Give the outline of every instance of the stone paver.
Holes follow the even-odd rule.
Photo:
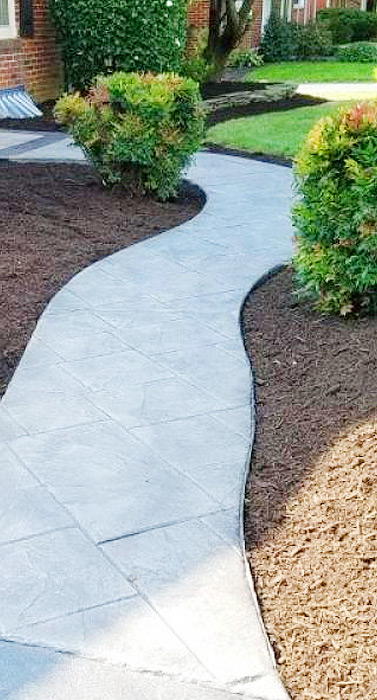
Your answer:
[[[290,258],[292,230],[290,222],[291,175],[289,169],[243,159],[201,153],[188,173],[206,191],[207,202],[201,214],[186,224],[100,261],[72,279],[47,307],[0,406],[1,496],[2,550],[0,630],[0,695],[14,700],[79,699],[186,700],[228,700],[237,696],[261,700],[287,700],[287,695],[277,675],[273,655],[264,630],[244,556],[240,516],[253,425],[250,402],[252,378],[240,335],[239,315],[244,296],[266,271]],[[60,135],[57,144],[42,142],[40,150],[22,140],[7,155],[25,160],[75,159],[79,151]]]

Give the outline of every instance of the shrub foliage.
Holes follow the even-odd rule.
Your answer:
[[[55,114],[58,121],[67,127],[77,145],[82,147],[106,185],[122,184],[126,187],[144,192],[149,191],[164,200],[176,194],[182,170],[188,165],[191,155],[199,148],[204,130],[204,117],[202,111],[198,86],[194,81],[174,74],[129,73],[117,72],[112,75],[98,77],[86,98],[77,93],[63,96],[56,105]]]
[[[373,42],[355,42],[338,47],[336,54],[337,59],[345,62],[368,63],[377,63],[377,43]]]
[[[263,65],[263,59],[258,49],[254,48],[247,49],[241,48],[233,50],[229,57],[227,65],[233,68],[249,68],[258,67]]]
[[[51,13],[57,29],[62,48],[67,85],[80,89],[88,86],[96,75],[110,73],[117,70],[132,71],[180,71],[186,43],[186,0],[50,0]]]
[[[305,26],[287,21],[279,17],[276,12],[272,12],[266,27],[261,44],[261,50],[264,62],[278,62],[297,59],[297,60],[314,58],[331,55],[332,51],[332,41],[331,34],[326,26],[321,25],[315,22],[310,22]]]
[[[341,44],[349,42],[367,40],[377,37],[377,14],[374,12],[368,12],[356,9],[338,8],[321,9],[317,16],[318,20],[327,26],[331,32],[332,38],[334,44]]]
[[[314,126],[295,163],[295,179],[300,198],[294,208],[294,221],[297,228],[297,250],[294,261],[299,291],[314,300],[319,309],[342,314],[365,312],[375,312],[377,308],[377,103],[363,103],[347,109],[342,108],[333,116],[325,117]]]

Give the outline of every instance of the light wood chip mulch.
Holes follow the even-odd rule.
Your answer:
[[[290,270],[284,270],[251,295],[244,309],[245,339],[257,379],[258,428],[246,500],[246,533],[248,554],[266,626],[275,650],[280,674],[293,700],[377,700],[377,319],[341,320],[322,316],[292,302],[292,275]]]

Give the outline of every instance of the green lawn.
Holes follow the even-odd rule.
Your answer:
[[[350,63],[333,61],[319,62],[292,62],[294,61],[271,64],[267,64],[259,68],[254,69],[247,74],[246,81],[289,82],[297,83],[310,82],[352,82],[356,81],[369,82],[376,80],[377,76],[376,72],[377,66],[373,63]]]
[[[338,105],[333,103],[328,103],[309,107],[299,108],[282,112],[276,112],[236,119],[217,124],[209,129],[207,133],[207,142],[257,153],[262,153],[281,156],[291,157],[295,156],[303,140],[315,122],[323,116],[327,115],[337,109]]]

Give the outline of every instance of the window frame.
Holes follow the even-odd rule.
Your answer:
[[[0,40],[7,40],[12,39],[17,37],[16,17],[15,6],[15,0],[7,0],[8,4],[9,25],[0,25]]]

